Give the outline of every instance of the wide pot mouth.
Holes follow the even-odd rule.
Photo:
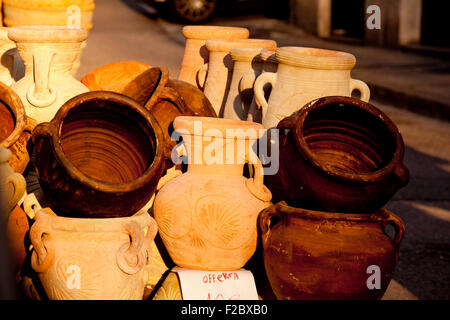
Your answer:
[[[54,149],[56,158],[62,165],[73,179],[95,190],[112,193],[121,192],[129,192],[144,186],[155,176],[159,173],[163,160],[163,145],[162,131],[148,111],[132,99],[120,94],[107,91],[92,91],[75,97],[64,104],[56,114],[50,125],[52,145]]]
[[[64,1],[46,0],[38,0],[40,1],[32,0],[23,0],[19,1],[15,0],[3,0],[4,6],[8,6],[12,7],[21,8],[26,10],[41,11],[51,11],[60,10],[66,13],[68,5],[75,5],[80,7],[81,11],[94,10],[95,6],[94,0],[73,0],[69,1],[65,0]]]
[[[279,47],[276,52],[276,57],[279,63],[300,67],[315,69],[344,70],[349,70],[353,68],[356,62],[355,56],[349,53],[339,51],[316,48],[304,47]]]
[[[370,183],[380,181],[386,178],[394,171],[396,166],[402,161],[404,153],[404,143],[396,125],[380,110],[370,104],[355,98],[339,96],[328,96],[311,102],[299,111],[295,118],[293,133],[295,143],[298,151],[310,164],[321,172],[334,178],[351,182]]]
[[[227,53],[231,50],[235,48],[243,48],[276,49],[277,45],[275,41],[271,40],[261,39],[212,39],[206,41],[206,46],[209,51],[218,52],[227,52]]]
[[[8,31],[8,37],[15,42],[28,43],[74,43],[81,42],[87,39],[88,35],[87,31],[81,28],[60,26],[42,25],[34,25],[32,26],[24,26],[10,27]]]
[[[2,125],[0,129],[0,140],[1,146],[7,148],[13,145],[17,140],[22,133],[25,127],[25,111],[21,100],[16,93],[4,84],[0,82],[0,117],[2,121]]]
[[[249,37],[249,30],[245,28],[239,27],[212,26],[184,26],[182,30],[183,36],[188,39],[202,40],[213,39],[244,39]]]

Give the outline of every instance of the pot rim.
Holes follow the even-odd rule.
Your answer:
[[[87,39],[88,35],[87,31],[81,28],[61,26],[45,25],[33,25],[29,26],[26,25],[22,26],[10,27],[8,30],[8,37],[15,42],[26,43],[76,43],[84,41]]]
[[[274,40],[264,39],[256,39],[251,38],[247,39],[210,39],[206,41],[206,48],[211,52],[223,52],[228,54],[232,49],[237,48],[252,48],[265,49],[263,48],[272,49],[276,49],[277,45]]]
[[[190,25],[182,27],[182,32],[183,36],[187,39],[200,40],[204,40],[216,38],[225,39],[236,39],[240,38],[243,39],[249,37],[249,31],[247,28],[239,27],[213,26],[202,26]]]
[[[294,116],[295,122],[295,129],[294,139],[298,152],[305,158],[317,169],[335,178],[352,182],[359,182],[370,183],[380,181],[384,179],[394,171],[397,165],[401,163],[404,155],[404,143],[397,127],[389,117],[379,109],[368,103],[358,99],[350,97],[338,96],[329,96],[313,100],[304,107]],[[330,104],[339,104],[350,105],[363,110],[382,120],[390,134],[392,135],[395,141],[395,149],[392,158],[389,163],[376,171],[358,174],[347,173],[339,171],[319,159],[310,149],[303,135],[303,128],[305,120],[311,111],[319,109]]]
[[[14,91],[0,81],[0,100],[5,106],[8,109],[14,114],[15,120],[15,124],[14,129],[7,138],[2,141],[0,145],[3,147],[8,148],[10,147],[17,141],[24,130],[26,125],[26,121],[25,110],[22,102],[20,98]]]
[[[159,167],[164,165],[163,152],[163,135],[161,129],[154,118],[147,110],[132,99],[124,95],[109,91],[91,91],[79,95],[69,100],[60,108],[50,124],[51,136],[50,140],[53,148],[54,154],[58,162],[64,167],[71,178],[91,188],[99,191],[108,193],[125,192],[130,192],[145,186],[153,177],[159,169]],[[85,103],[96,99],[105,100],[124,105],[127,105],[145,119],[148,123],[155,136],[156,148],[154,157],[152,162],[141,176],[136,179],[122,183],[105,183],[87,176],[74,166],[65,155],[62,148],[60,136],[63,122],[68,113],[75,108]]]

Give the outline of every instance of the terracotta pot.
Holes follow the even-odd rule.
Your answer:
[[[93,13],[95,6],[94,0],[3,0],[4,24],[8,26],[37,25],[50,25],[61,26],[72,25],[77,27],[81,27],[89,31],[92,27]],[[79,21],[76,15],[79,10],[80,16]]]
[[[260,125],[249,122],[205,117],[177,117],[174,122],[175,131],[181,134],[186,151],[188,167],[187,172],[167,182],[156,195],[154,205],[154,216],[160,229],[160,234],[169,254],[176,265],[181,267],[202,270],[233,270],[241,268],[248,261],[255,251],[257,239],[256,219],[259,212],[270,204],[271,194],[264,185],[261,165],[251,148],[262,133]],[[246,178],[242,175],[245,162],[253,164],[255,175],[251,178]],[[236,158],[230,158],[231,151]],[[226,130],[234,130],[234,135]]]
[[[8,38],[8,28],[2,27],[0,25],[0,56],[1,60],[0,69],[0,81],[8,86],[9,86],[16,80],[20,79],[24,74],[24,66],[22,61],[18,53],[15,43]],[[0,4],[0,11],[1,9],[1,2]]]
[[[28,250],[29,241],[28,236],[29,228],[29,224],[27,216],[23,210],[19,205],[16,205],[12,211],[10,212],[7,224],[6,235],[9,247],[11,251],[12,257],[14,264],[14,273],[17,275],[21,270],[27,256]]]
[[[52,26],[31,26],[27,27],[14,27],[9,29],[8,34],[9,38],[16,42],[20,56],[25,64],[25,77],[15,83],[10,87],[21,97],[27,116],[35,120],[39,123],[48,121],[52,119],[62,104],[76,95],[89,91],[87,87],[75,79],[73,75],[78,67],[82,49],[87,36],[86,31],[78,28],[72,28]]]
[[[297,47],[284,47],[276,49],[276,57],[279,64],[276,73],[267,72],[258,77],[254,86],[255,95],[258,105],[262,106],[263,119],[262,123],[266,129],[276,127],[279,121],[295,112],[309,102],[320,97],[335,95],[350,96],[353,90],[361,91],[361,100],[368,102],[370,95],[370,90],[364,82],[350,78],[350,73],[355,64],[356,60],[354,56],[348,53],[321,49]],[[269,82],[273,88],[268,101],[264,97],[264,87]]]
[[[235,48],[256,48],[260,49],[267,48],[276,48],[276,42],[272,40],[256,39],[237,39],[229,40],[215,39],[206,41],[206,47],[209,52],[209,60],[207,68],[207,74],[204,87],[204,93],[210,101],[218,116],[223,117],[226,100],[230,88],[233,68],[233,62],[229,52]]]
[[[184,26],[182,30],[183,35],[186,39],[185,49],[178,78],[178,79],[189,83],[202,89],[204,85],[204,74],[199,76],[199,71],[209,60],[209,53],[205,46],[206,40],[213,39],[245,39],[249,37],[249,30],[245,28],[216,26]]]
[[[328,299],[377,299],[382,297],[392,278],[398,258],[400,244],[405,230],[403,222],[395,215],[383,209],[373,214],[365,215],[320,212],[290,207],[281,202],[262,211],[259,218],[264,248],[264,262],[268,278],[276,296],[279,300]],[[373,273],[371,266],[377,266],[379,270],[379,288],[369,289],[368,283],[374,284],[370,278]],[[395,236],[392,240],[384,230],[387,225],[392,225],[395,229]]]
[[[104,65],[91,71],[82,77],[80,81],[91,91],[97,91],[101,90],[117,92],[118,93],[122,93],[126,86],[138,76],[145,71],[151,68],[151,66],[142,62],[130,61],[122,61]]]
[[[0,219],[6,222],[10,213],[25,193],[26,187],[26,182],[24,177],[20,174],[15,172],[11,167],[8,162],[12,152],[5,148],[0,147]]]
[[[55,215],[50,209],[46,208],[38,212],[35,221],[30,230],[30,237],[33,247],[31,258],[31,266],[37,273],[47,296],[52,300],[96,300],[100,299],[117,300],[129,300],[142,299],[147,276],[144,266],[149,263],[151,255],[150,245],[157,232],[156,224],[149,214],[142,211],[132,217],[97,219],[87,219],[60,217]]]
[[[260,57],[261,52],[261,48],[235,48],[230,51],[230,55],[233,61],[233,67],[231,83],[225,105],[224,114],[224,118],[239,120],[247,120],[250,105],[253,99],[253,86],[255,79],[261,74],[263,67],[263,61]]]
[[[373,106],[358,99],[338,96],[321,98],[309,104],[296,114],[281,121],[278,126],[280,137],[279,141],[280,149],[279,177],[282,190],[277,190],[268,184],[277,199],[286,200],[293,205],[309,209],[336,212],[371,213],[383,207],[398,189],[409,182],[409,172],[403,163],[404,145],[403,140],[395,124],[382,112]],[[285,129],[290,129],[287,134]]]
[[[18,173],[23,173],[30,159],[27,149],[27,144],[31,136],[31,131],[36,125],[35,121],[26,117],[24,108],[20,98],[16,93],[4,84],[0,82],[0,122],[2,125],[0,128],[0,146],[8,149],[12,152],[9,162],[10,166]]]
[[[152,116],[145,109],[132,99],[120,94],[104,91],[94,91],[77,96],[63,105],[51,122],[38,125],[32,133],[36,151],[36,166],[40,184],[48,200],[57,208],[63,210],[58,215],[71,215],[91,217],[108,217],[129,216],[140,210],[150,200],[163,173],[171,163],[170,156],[171,149],[165,146],[162,131]]]

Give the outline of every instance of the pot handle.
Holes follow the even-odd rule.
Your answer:
[[[369,101],[370,97],[370,90],[366,83],[360,80],[350,78],[350,95],[354,90],[358,90],[360,93],[360,100],[367,102]]]
[[[123,244],[119,249],[116,256],[116,260],[119,267],[122,271],[128,274],[134,274],[140,271],[143,267],[146,260],[142,251],[142,247],[144,244],[144,236],[143,231],[140,227],[136,222],[129,222],[123,225],[125,230],[129,235],[131,240],[129,244],[127,243]]]
[[[277,80],[277,73],[270,72],[266,72],[261,74],[261,75],[257,77],[254,83],[254,91],[255,101],[258,107],[262,108],[262,116],[263,120],[264,118],[267,113],[268,107],[268,103],[265,98],[264,93],[264,85],[268,83],[272,84],[272,89],[275,85]]]
[[[52,135],[52,129],[49,122],[44,122],[39,124],[33,129],[32,136],[32,142],[36,145],[38,140],[44,138],[50,138]]]
[[[147,232],[145,236],[145,238],[144,243],[147,255],[147,259],[146,264],[149,264],[152,256],[152,252],[151,245],[155,238],[158,231],[157,223],[156,223],[155,219],[150,216],[150,221],[148,225]]]
[[[410,177],[409,171],[407,167],[401,162],[399,162],[396,166],[394,170],[394,174],[398,177],[400,182],[400,186],[403,187],[407,185],[409,181]]]
[[[280,121],[277,126],[277,129],[294,129],[296,125],[297,121],[295,120],[297,120],[295,116],[289,116]]]
[[[209,63],[206,63],[202,65],[202,67],[198,70],[197,75],[197,84],[199,88],[199,89],[203,90],[206,80],[207,72],[209,68]]]
[[[270,229],[271,229],[271,219],[274,217],[282,218],[278,210],[278,205],[273,205],[269,207],[260,212],[259,217],[259,225],[261,230],[261,234],[263,241],[263,245],[265,246],[267,238],[268,238]]]
[[[34,81],[29,88],[26,96],[29,103],[36,107],[46,107],[54,103],[57,98],[57,92],[55,87],[50,82],[50,69],[55,53],[44,47],[39,47],[33,51],[33,63]]]
[[[55,251],[53,246],[52,241],[43,241],[41,237],[45,234],[50,237],[51,226],[47,219],[43,218],[39,219],[38,217],[33,224],[30,229],[29,235],[33,248],[31,259],[31,265],[34,270],[39,273],[45,272],[52,264],[54,260],[55,256]],[[52,214],[49,208],[41,209],[47,213]]]
[[[254,85],[257,75],[255,71],[251,71],[243,76],[242,77],[239,83],[239,91],[241,92],[248,89],[252,89]]]
[[[26,181],[24,177],[19,173],[15,172],[10,174],[5,177],[5,184],[11,186],[10,191],[8,195],[7,214],[14,208],[24,195],[26,190]],[[7,154],[6,163],[8,162],[11,156],[11,151],[6,148],[2,150]]]
[[[398,251],[399,247],[400,244],[404,236],[405,230],[405,226],[403,222],[399,217],[392,213],[386,210],[384,210],[387,215],[387,216],[383,221],[383,230],[387,225],[391,225],[394,227],[395,231],[395,236],[393,240],[393,244],[396,251]]]
[[[256,197],[264,202],[268,202],[272,199],[272,195],[270,191],[264,184],[263,180],[264,178],[263,167],[258,157],[255,155],[250,163],[248,155],[246,161],[246,162],[253,166],[253,170],[254,174],[253,178],[246,179],[246,185],[250,192]]]

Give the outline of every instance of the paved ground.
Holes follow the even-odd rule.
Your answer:
[[[406,234],[401,247],[399,262],[392,282],[384,298],[389,299],[450,299],[450,123],[425,117],[399,108],[398,100],[402,103],[419,101],[416,106],[421,106],[420,98],[437,104],[450,102],[450,94],[448,90],[448,63],[440,59],[421,56],[414,54],[325,41],[306,35],[302,31],[275,20],[256,16],[250,17],[218,18],[211,23],[221,25],[248,26],[254,38],[273,38],[280,45],[304,45],[342,50],[353,53],[357,58],[357,66],[352,74],[368,83],[373,88],[372,84],[381,85],[391,91],[387,96],[377,95],[380,101],[372,100],[373,104],[387,113],[399,127],[406,144],[405,162],[411,173],[411,180],[408,186],[396,194],[387,207],[402,218],[406,225]],[[132,60],[145,62],[151,65],[167,67],[172,77],[177,77],[184,49],[184,40],[181,34],[181,25],[174,24],[137,12],[119,0],[97,0],[93,29],[90,33],[87,46],[83,54],[79,77],[95,68],[110,62]],[[431,102],[428,109],[435,108]],[[398,92],[397,97],[391,92]],[[407,100],[411,96],[416,98]]]

